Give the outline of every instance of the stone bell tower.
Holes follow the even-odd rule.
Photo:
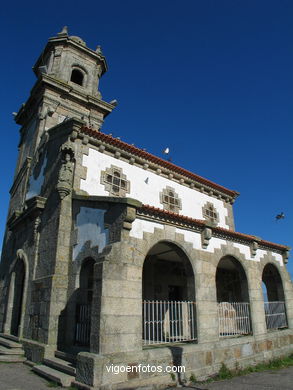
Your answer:
[[[17,172],[21,169],[27,157],[32,157],[39,145],[42,138],[46,137],[46,131],[54,126],[74,117],[82,120],[89,126],[98,129],[102,126],[104,119],[114,108],[116,101],[109,103],[102,101],[102,96],[98,89],[101,76],[108,70],[106,60],[99,45],[95,51],[88,48],[81,38],[69,35],[65,26],[59,34],[55,37],[50,38],[46,46],[33,67],[37,80],[26,103],[22,105],[15,117],[16,123],[22,126],[21,131],[20,149]]]
[[[99,130],[106,116],[112,111],[116,104],[115,99],[110,103],[104,102],[98,89],[100,77],[108,70],[106,60],[99,45],[95,51],[87,47],[85,42],[79,37],[69,35],[65,26],[60,33],[50,39],[33,67],[37,80],[26,103],[22,105],[15,117],[16,124],[21,125],[18,161],[16,166],[15,181],[11,190],[12,203],[10,208],[9,215],[16,209],[22,209],[28,189],[27,177],[32,165],[36,160],[48,138],[48,129],[65,122],[72,118],[79,119],[88,126]]]
[[[100,47],[95,50],[89,49],[81,38],[69,35],[65,26],[60,33],[50,39],[33,67],[37,79],[26,102],[15,115],[15,122],[21,126],[18,159],[15,174],[10,192],[11,196],[0,267],[0,332],[22,338],[22,337],[46,344],[55,342],[57,316],[56,312],[61,310],[67,295],[68,256],[71,239],[71,198],[63,199],[72,192],[74,175],[78,170],[76,160],[78,151],[72,143],[74,129],[86,126],[98,132],[105,118],[114,108],[116,104],[115,100],[110,103],[103,101],[98,87],[100,78],[107,70],[107,64]]]

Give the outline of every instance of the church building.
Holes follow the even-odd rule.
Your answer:
[[[15,117],[16,124],[21,125],[18,160],[10,193],[11,197],[0,266],[0,361],[29,361],[36,372],[68,387],[73,384],[83,389],[117,389],[184,384],[216,374],[224,363],[228,368],[245,367],[293,353],[293,288],[286,266],[289,255],[289,247],[235,231],[232,205],[240,194],[103,132],[101,128],[105,119],[116,106],[117,101],[103,102],[98,82],[107,69],[107,63],[99,46],[92,51],[80,37],[68,35],[66,26],[62,31],[50,39],[33,68],[37,79],[26,103],[22,105]],[[182,373],[170,372],[170,367],[184,366]],[[142,369],[148,365],[162,369]],[[265,300],[262,285],[267,289]],[[115,373],[113,367],[120,367]]]

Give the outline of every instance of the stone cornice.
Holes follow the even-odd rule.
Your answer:
[[[159,209],[148,205],[144,205],[137,210],[137,215],[145,219],[151,219],[156,222],[164,223],[168,223],[191,230],[202,231],[207,228],[212,231],[212,236],[218,238],[226,239],[246,245],[250,245],[255,242],[257,242],[259,246],[265,250],[272,250],[282,254],[289,251],[291,249],[284,245],[278,244],[263,240],[261,238],[251,235],[249,235],[223,228],[210,225],[207,221],[194,219],[189,217]]]
[[[104,196],[93,196],[82,193],[84,192],[79,191],[75,191],[72,195],[72,199],[74,200],[85,201],[93,202],[108,203],[115,203],[124,204],[138,209],[142,207],[142,203],[139,201],[135,199],[131,198],[127,198]]]
[[[22,180],[23,177],[27,172],[30,169],[32,157],[27,157],[24,162],[21,168],[15,178],[12,186],[10,190],[9,191],[10,195],[13,196]]]
[[[115,106],[96,97],[88,94],[85,94],[74,88],[70,85],[64,81],[58,80],[46,74],[42,74],[42,75],[36,82],[34,86],[31,91],[30,96],[25,104],[21,106],[15,118],[17,124],[23,125],[29,120],[30,116],[28,113],[30,111],[35,114],[34,108],[37,103],[38,105],[42,97],[46,98],[46,92],[43,91],[44,88],[53,89],[61,95],[65,96],[71,100],[79,103],[79,104],[88,106],[90,108],[95,108],[102,112],[105,117],[112,112]],[[37,101],[36,97],[40,94],[40,97]]]
[[[26,208],[22,211],[19,210],[13,213],[11,217],[9,219],[7,223],[8,228],[11,230],[21,223],[25,221],[28,218],[34,218],[38,216],[43,211],[47,199],[39,196],[37,196],[30,199],[26,202]]]
[[[96,130],[83,126],[80,131],[79,137],[96,146],[98,146],[100,151],[105,152],[119,159],[129,162],[130,164],[139,166],[144,169],[152,171],[157,174],[179,183],[185,185],[229,203],[233,203],[236,198],[239,194],[237,191],[230,190],[209,180],[184,169],[174,164],[153,155],[145,151],[111,136]]]
[[[78,42],[72,37],[67,35],[63,35],[65,36],[59,36],[53,37],[49,39],[47,44],[42,53],[36,62],[33,68],[36,75],[37,73],[36,69],[41,65],[44,56],[52,46],[71,46],[75,48],[80,51],[84,52],[85,54],[89,55],[97,61],[99,61],[102,65],[102,74],[104,74],[108,69],[106,59],[102,54],[97,52]]]

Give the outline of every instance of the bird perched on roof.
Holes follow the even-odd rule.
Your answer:
[[[284,219],[285,217],[284,213],[282,211],[280,214],[276,215],[276,220]]]

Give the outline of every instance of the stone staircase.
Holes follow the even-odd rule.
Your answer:
[[[44,360],[42,365],[35,365],[32,370],[36,373],[46,378],[47,379],[65,387],[70,387],[75,378],[76,371],[75,366],[75,358],[71,355],[61,352],[57,351],[54,357],[44,359]]]
[[[24,356],[24,351],[21,343],[18,342],[18,338],[14,336],[1,333],[0,334],[0,362],[14,363],[18,363],[23,362],[27,359]]]

